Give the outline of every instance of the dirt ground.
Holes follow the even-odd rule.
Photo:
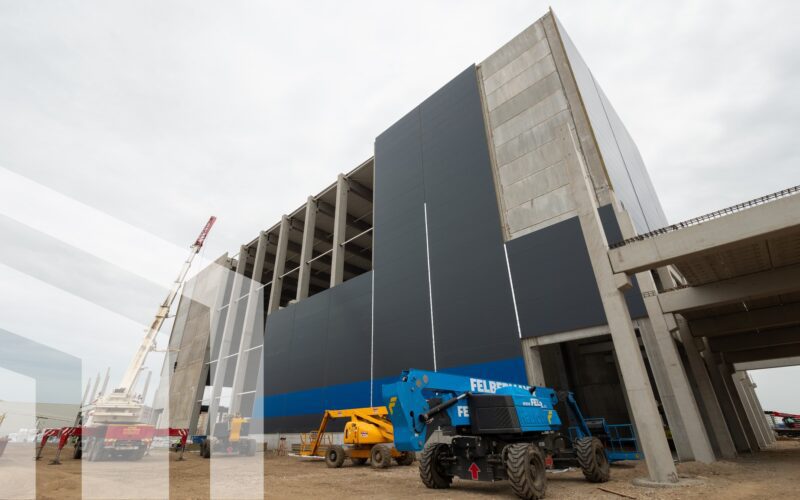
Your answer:
[[[223,457],[213,460],[213,466],[194,452],[187,453],[184,461],[176,462],[176,455],[165,451],[156,451],[141,461],[120,466],[120,462],[83,462],[74,460],[66,453],[62,465],[48,465],[54,450],[48,450],[40,462],[32,462],[29,448],[10,448],[0,460],[0,498],[32,498],[30,485],[34,480],[38,499],[60,499],[83,498],[164,498],[167,490],[171,499],[209,499],[210,473],[215,479],[215,497],[251,498],[261,476],[257,472],[263,468],[265,498],[428,498],[435,499],[514,498],[507,482],[483,483],[455,480],[450,490],[428,490],[420,483],[416,466],[405,467],[395,466],[385,470],[373,470],[368,466],[346,466],[340,469],[328,469],[324,463],[282,456],[258,455],[253,459]],[[586,483],[579,471],[548,473],[547,498],[632,498],[653,499],[714,498],[735,499],[800,497],[800,441],[783,441],[768,451],[710,465],[692,463],[678,464],[680,477],[698,479],[700,484],[666,489],[653,489],[634,486],[631,482],[634,478],[646,476],[643,463],[614,465],[611,481],[600,485]]]

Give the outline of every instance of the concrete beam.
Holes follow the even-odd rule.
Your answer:
[[[372,202],[373,200],[373,191],[369,188],[358,182],[352,179],[347,178],[350,190],[355,194],[367,201]]]
[[[738,334],[728,336],[708,338],[709,347],[716,352],[727,352],[751,350],[784,345],[800,344],[800,326],[780,329]]]
[[[605,335],[611,334],[608,325],[601,326],[593,327],[545,335],[538,337],[530,337],[526,339],[531,345],[540,346],[555,344]]]
[[[789,357],[767,360],[755,361],[751,362],[735,363],[735,369],[741,371],[747,371],[786,367],[791,366],[796,366],[800,365],[800,356],[796,357]]]
[[[733,303],[744,302],[764,297],[791,293],[800,290],[800,265],[794,265],[712,283],[700,286],[677,289],[659,294],[658,299],[664,312],[679,312],[718,306]]]
[[[311,269],[310,261],[312,257],[315,237],[316,225],[316,215],[318,208],[313,196],[309,196],[307,200],[303,232],[303,236],[300,259],[300,265],[296,298],[298,301],[308,297]]]
[[[748,311],[744,311],[723,315],[697,319],[691,321],[693,335],[711,337],[721,335],[727,335],[742,332],[800,324],[800,303],[789,304]]]
[[[346,214],[346,222],[348,226],[352,227],[360,232],[362,232],[372,227],[370,223],[349,214]],[[318,200],[319,210],[322,213],[334,219],[335,217],[336,210],[334,206],[322,200]]]
[[[371,262],[372,256],[372,252],[370,248],[364,247],[352,241],[346,245],[345,250],[347,254],[353,256],[364,259]],[[313,233],[313,236],[316,240],[331,243],[333,239],[333,234],[322,230],[315,226]],[[296,219],[290,219],[292,229],[303,232],[304,236],[306,234],[304,231],[305,225],[304,223]],[[288,249],[292,250],[291,245]]]
[[[744,243],[751,240],[773,237],[800,229],[800,196],[793,195],[695,225],[626,244],[607,252],[614,272],[631,274],[640,271],[663,266],[690,257],[718,251],[726,247]]]
[[[650,480],[660,483],[678,483],[678,477],[649,380],[623,292],[617,286],[618,282],[607,258],[608,245],[603,227],[598,214],[597,202],[588,171],[577,148],[577,142],[570,127],[562,127],[557,138],[565,164],[572,196],[577,209],[579,221],[587,248],[613,341],[615,353],[619,361],[618,365],[630,405],[631,415],[645,459]]]
[[[758,349],[753,349],[745,351],[727,352],[723,354],[725,361],[729,363],[744,363],[749,362],[800,356],[800,344],[788,345],[762,348]]]
[[[267,310],[267,314],[279,309],[282,290],[283,276],[285,269],[287,250],[289,239],[290,224],[287,216],[284,215],[281,220],[279,228],[276,255],[273,267],[273,276],[268,305]]]
[[[340,174],[337,179],[336,196],[336,204],[334,218],[334,234],[332,243],[333,247],[332,253],[331,276],[330,286],[333,287],[339,284],[343,281],[344,271],[344,261],[347,219],[346,221],[349,186],[343,174]]]

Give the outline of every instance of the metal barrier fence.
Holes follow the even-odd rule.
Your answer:
[[[675,231],[734,213],[792,195],[800,192],[800,186],[795,186],[783,190],[748,201],[675,224],[658,229],[609,245],[609,248],[617,248],[633,242],[640,241],[659,235]]]

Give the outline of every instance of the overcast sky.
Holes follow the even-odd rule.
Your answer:
[[[544,14],[550,3],[639,146],[670,222],[678,221],[800,183],[797,137],[800,107],[799,2],[593,1],[402,1],[289,2],[131,1],[36,2],[7,0],[0,3],[0,189],[8,189],[0,204],[0,327],[83,358],[86,375],[112,364],[117,381],[189,246],[210,214],[220,217],[204,251],[207,259],[232,252],[313,195],[372,155],[373,138],[466,67],[480,61]],[[780,376],[758,374],[766,406],[800,412]]]

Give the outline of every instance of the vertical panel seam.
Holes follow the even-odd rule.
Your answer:
[[[374,406],[373,398],[374,384],[374,296],[374,286],[375,274],[373,269],[371,280],[371,327],[370,350],[370,406]]]
[[[519,318],[517,304],[513,282],[509,259],[507,249],[507,244],[504,243],[503,246],[505,257],[508,274],[509,283],[511,292],[516,322],[518,333],[519,338],[522,339],[520,320]]]
[[[423,202],[424,214],[424,219],[427,265],[428,285],[430,309],[431,329],[432,348],[434,371],[437,371],[436,346],[435,337],[434,318],[432,298],[432,282],[431,277],[430,254],[428,232],[428,224],[427,203]]]

